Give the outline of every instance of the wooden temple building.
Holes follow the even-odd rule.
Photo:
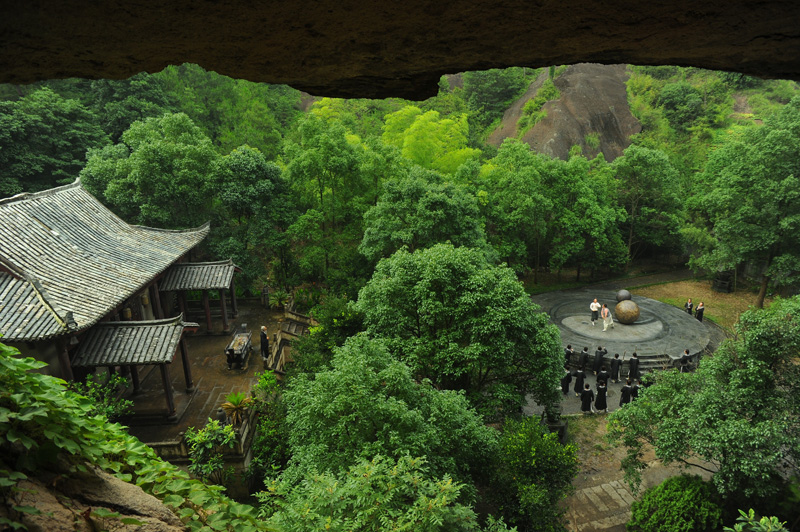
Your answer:
[[[169,365],[180,352],[187,392],[194,388],[184,335],[199,328],[199,324],[186,321],[186,290],[202,290],[208,332],[213,328],[207,290],[219,290],[224,331],[229,328],[225,292],[229,290],[233,315],[237,312],[233,276],[237,268],[231,261],[208,263],[187,263],[188,254],[209,234],[209,224],[190,230],[165,230],[128,224],[107,209],[76,181],[72,184],[37,193],[26,193],[0,200],[0,342],[17,347],[23,354],[49,363],[44,371],[67,380],[76,380],[100,368],[129,375],[136,391],[141,371],[159,369],[164,385],[167,416],[175,417],[175,405],[169,374]]]

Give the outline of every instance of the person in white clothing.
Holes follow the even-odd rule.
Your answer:
[[[601,306],[596,299],[596,297],[590,305],[590,309],[592,313],[591,320],[591,325],[594,326],[597,319],[598,319]]]

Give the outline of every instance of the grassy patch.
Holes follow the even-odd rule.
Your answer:
[[[732,293],[719,293],[711,290],[711,280],[687,280],[681,281],[629,287],[632,294],[646,297],[681,308],[690,296],[696,306],[700,301],[704,302],[705,308],[704,318],[709,319],[726,329],[731,330],[741,314],[752,307],[757,296],[747,290],[738,290]],[[764,304],[768,304],[771,300],[767,299]]]

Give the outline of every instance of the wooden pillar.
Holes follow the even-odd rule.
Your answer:
[[[203,302],[206,318],[207,330],[207,334],[211,334],[212,332],[211,311],[210,311],[208,291],[204,289],[202,292]]]
[[[179,343],[181,354],[183,366],[184,375],[186,384],[186,392],[191,394],[194,390],[190,362],[188,355],[188,352],[185,341],[182,337]]]
[[[176,418],[176,411],[173,393],[170,380],[169,371],[167,364],[159,364],[162,377],[163,386],[164,386],[168,410],[168,418]]]
[[[184,315],[184,319],[188,319],[188,306],[186,298],[186,294],[184,290],[180,290],[177,295],[179,306],[180,312]]]
[[[232,310],[232,314],[234,318],[238,317],[238,307],[236,293],[235,280],[236,279],[232,278],[230,287],[231,299]]]
[[[224,288],[219,290],[221,312],[222,314],[223,332],[227,333],[231,330],[228,322],[227,310],[225,298],[225,292]]]
[[[151,304],[153,311],[155,319],[163,319],[165,316],[161,302],[158,287],[157,281],[154,281],[149,288]]]
[[[65,381],[69,382],[74,381],[74,377],[69,356],[68,347],[69,343],[67,339],[61,338],[56,342],[56,347],[58,351],[58,356],[62,377]]]
[[[141,390],[139,375],[137,366],[131,364],[130,369],[130,374],[132,379],[133,387],[133,393],[136,394],[140,392]]]

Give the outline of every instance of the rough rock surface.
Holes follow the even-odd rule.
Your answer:
[[[33,478],[19,482],[14,505],[29,506],[41,510],[39,516],[24,512],[15,518],[27,526],[28,532],[53,532],[111,530],[122,532],[183,532],[185,528],[175,514],[154,497],[143,492],[139,487],[125,482],[96,469],[86,474],[69,478],[52,475],[52,478]],[[91,513],[101,508],[119,513],[119,517],[101,518]],[[145,524],[122,524],[120,518],[133,518]],[[9,500],[0,505],[0,515],[8,515]]]
[[[288,84],[316,95],[374,97],[400,96],[418,100],[435,94],[440,74],[514,65],[535,67],[582,62],[691,65],[770,77],[800,79],[800,3],[793,0],[644,2],[631,0],[604,3],[581,0],[510,2],[488,0],[376,2],[342,0],[247,2],[240,0],[209,2],[178,0],[85,2],[80,0],[31,0],[0,3],[0,82],[23,83],[44,79],[77,76],[91,78],[124,78],[141,71],[159,71],[167,65],[192,62],[226,75],[252,80]]]
[[[620,156],[630,144],[630,136],[641,131],[641,125],[631,113],[628,105],[625,81],[629,78],[624,65],[577,64],[569,67],[553,81],[561,94],[560,98],[545,104],[546,116],[522,136],[521,140],[529,144],[533,150],[554,157],[566,159],[572,145],[580,146],[584,155],[591,159],[601,151],[609,162]],[[531,85],[527,92],[506,111],[500,127],[490,135],[488,142],[498,147],[506,137],[517,136],[516,124],[522,114],[525,103],[534,97],[548,75],[545,71]],[[597,135],[598,145],[592,146],[587,141],[590,135]]]

